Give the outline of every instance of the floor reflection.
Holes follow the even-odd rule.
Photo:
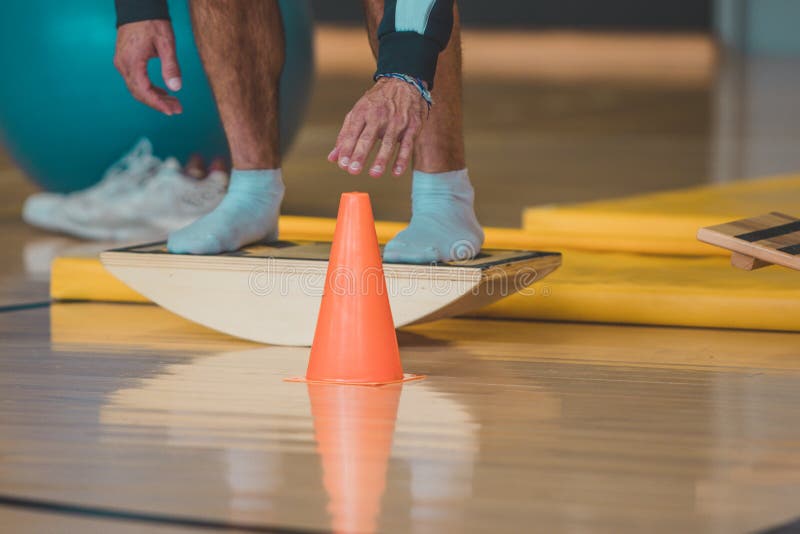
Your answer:
[[[796,513],[798,420],[797,334],[500,321],[449,320],[402,330],[399,335],[404,369],[430,378],[363,399],[369,392],[309,393],[308,385],[283,382],[283,378],[303,374],[308,349],[257,347],[183,324],[154,306],[128,306],[123,314],[111,305],[75,304],[52,309],[53,343],[41,336],[50,315],[44,309],[8,314],[2,329],[7,338],[0,363],[0,424],[0,488],[22,494],[110,508],[250,524],[322,529],[358,524],[385,532],[520,532],[520,525],[535,525],[544,532],[618,532],[621,526],[651,532],[723,532],[761,528]]]
[[[337,532],[376,532],[381,500],[385,491],[387,470],[394,434],[398,408],[403,384],[392,384],[381,387],[368,387],[314,384],[307,385],[315,431],[315,437],[324,472],[324,484],[330,500],[328,509],[332,518],[333,529]]]
[[[292,524],[299,509],[280,509],[289,495],[311,504],[307,516],[320,518],[327,511],[329,525],[337,532],[376,532],[381,522],[381,505],[387,497],[391,500],[393,521],[433,522],[447,516],[442,508],[470,497],[473,466],[478,450],[478,424],[454,396],[438,392],[431,381],[376,387],[344,386],[286,383],[283,378],[303,373],[307,359],[308,348],[265,347],[257,349],[223,353],[166,365],[157,375],[140,380],[138,385],[111,393],[100,414],[105,442],[129,442],[144,434],[150,439],[160,432],[169,447],[210,450],[218,457],[206,469],[220,469],[219,478],[227,483],[227,506],[233,518]],[[309,456],[318,456],[315,469],[309,470]],[[396,508],[400,505],[407,507],[403,514]]]

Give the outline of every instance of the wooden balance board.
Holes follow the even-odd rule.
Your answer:
[[[747,270],[753,270],[773,264],[777,264],[800,271],[800,219],[776,211],[768,214],[699,229],[697,236],[700,241],[732,251],[731,264],[736,267]]]
[[[101,260],[106,269],[130,287],[159,305],[185,318],[230,335],[263,343],[283,345],[311,345],[326,274],[331,243],[315,242],[279,242],[252,245],[234,252],[211,256],[174,255],[167,252],[164,242],[116,249],[101,253]],[[511,294],[524,290],[556,269],[561,263],[561,253],[507,250],[484,250],[473,260],[427,265],[417,265],[385,263],[383,266],[395,327],[430,321],[473,311]]]

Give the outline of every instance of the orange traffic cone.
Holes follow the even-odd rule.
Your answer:
[[[386,480],[398,406],[403,385],[395,384],[377,388],[363,387],[343,387],[331,384],[308,383],[308,389],[318,451],[322,461],[324,485],[329,497],[328,510],[332,517],[333,532],[340,533],[358,532],[365,534],[376,532]]]
[[[320,308],[306,376],[306,381],[370,385],[377,385],[421,378],[421,376],[403,374],[394,324],[391,312],[371,206],[368,194],[359,192],[343,193],[341,198],[322,300]]]

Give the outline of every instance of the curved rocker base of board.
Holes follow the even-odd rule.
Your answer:
[[[238,337],[267,344],[309,346],[312,340],[326,275],[330,244],[317,242],[276,242],[251,245],[235,252],[213,256],[176,255],[167,253],[163,242],[102,252],[101,261],[111,273],[133,289],[159,305],[183,317],[213,329]],[[384,264],[383,268],[395,327],[431,321],[472,311],[519,291],[542,279],[562,264],[560,253],[502,250],[485,250],[473,260],[431,265]]]

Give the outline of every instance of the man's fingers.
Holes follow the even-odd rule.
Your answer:
[[[174,37],[164,37],[156,40],[155,44],[158,55],[161,61],[161,69],[164,82],[171,91],[180,91],[182,84],[181,73],[177,59],[175,46]]]
[[[395,175],[401,175],[409,165],[413,154],[414,144],[424,121],[424,101],[417,92],[402,82],[392,83],[380,79],[372,88],[365,93],[346,117],[335,146],[328,156],[329,162],[337,161],[340,168],[354,174],[358,174],[363,170],[366,160],[378,139],[382,139],[373,164],[368,173],[375,177],[381,176],[395,159],[394,152],[398,150],[396,163],[392,170]]]
[[[136,99],[157,110],[168,115],[178,114],[182,112],[182,107],[179,101],[162,89],[152,85],[147,73],[146,62],[140,62],[130,71],[126,77],[130,91]]]
[[[416,129],[408,128],[404,134],[401,142],[396,161],[392,172],[396,176],[401,176],[408,166],[413,153],[414,144],[416,136]]]
[[[165,90],[160,87],[151,84],[150,88],[156,93],[162,102],[166,103],[169,107],[172,114],[178,114],[182,112],[182,106],[178,98],[170,94]]]
[[[209,174],[215,172],[222,172],[229,173],[229,167],[227,163],[227,158],[219,156],[213,160],[209,166]]]
[[[372,166],[369,171],[370,176],[375,177],[381,177],[385,169],[393,154],[396,147],[398,131],[393,129],[387,131],[384,135],[380,145],[379,149]]]
[[[178,114],[182,113],[182,106],[177,98],[171,95],[161,88],[151,85],[147,90],[149,97],[157,99],[160,103],[163,106],[167,109],[166,113],[169,115]]]
[[[371,151],[377,139],[378,127],[374,122],[368,122],[361,134],[350,158],[351,162],[347,169],[350,174],[356,175],[360,173],[364,166],[364,161]]]
[[[337,161],[339,152],[339,149],[337,145],[329,154],[327,158],[329,162],[333,163]]]
[[[178,114],[182,113],[182,107],[178,99],[167,94],[163,94],[158,88],[151,86],[145,89],[138,89],[134,92],[134,96],[142,102],[151,107],[168,115]]]
[[[148,75],[147,68],[149,60],[158,57],[161,61],[161,70],[164,81],[170,90],[177,91],[181,86],[181,74],[176,55],[174,33],[170,21],[160,20],[145,20],[122,25],[117,31],[116,47],[114,58],[114,64],[124,78],[130,92],[136,99],[157,110],[169,115],[183,112],[179,101],[159,88],[154,87]]]
[[[201,154],[195,153],[190,156],[184,167],[184,172],[190,176],[199,179],[204,178],[208,173],[204,159]]]
[[[338,150],[338,163],[339,167],[346,171],[349,168],[351,155],[365,125],[364,117],[358,113],[357,115],[349,115],[338,137],[336,146]]]
[[[154,90],[147,74],[146,63],[141,63],[128,70],[125,78],[132,96],[141,102],[165,114],[170,114],[170,109],[165,103],[161,101],[160,96]]]

